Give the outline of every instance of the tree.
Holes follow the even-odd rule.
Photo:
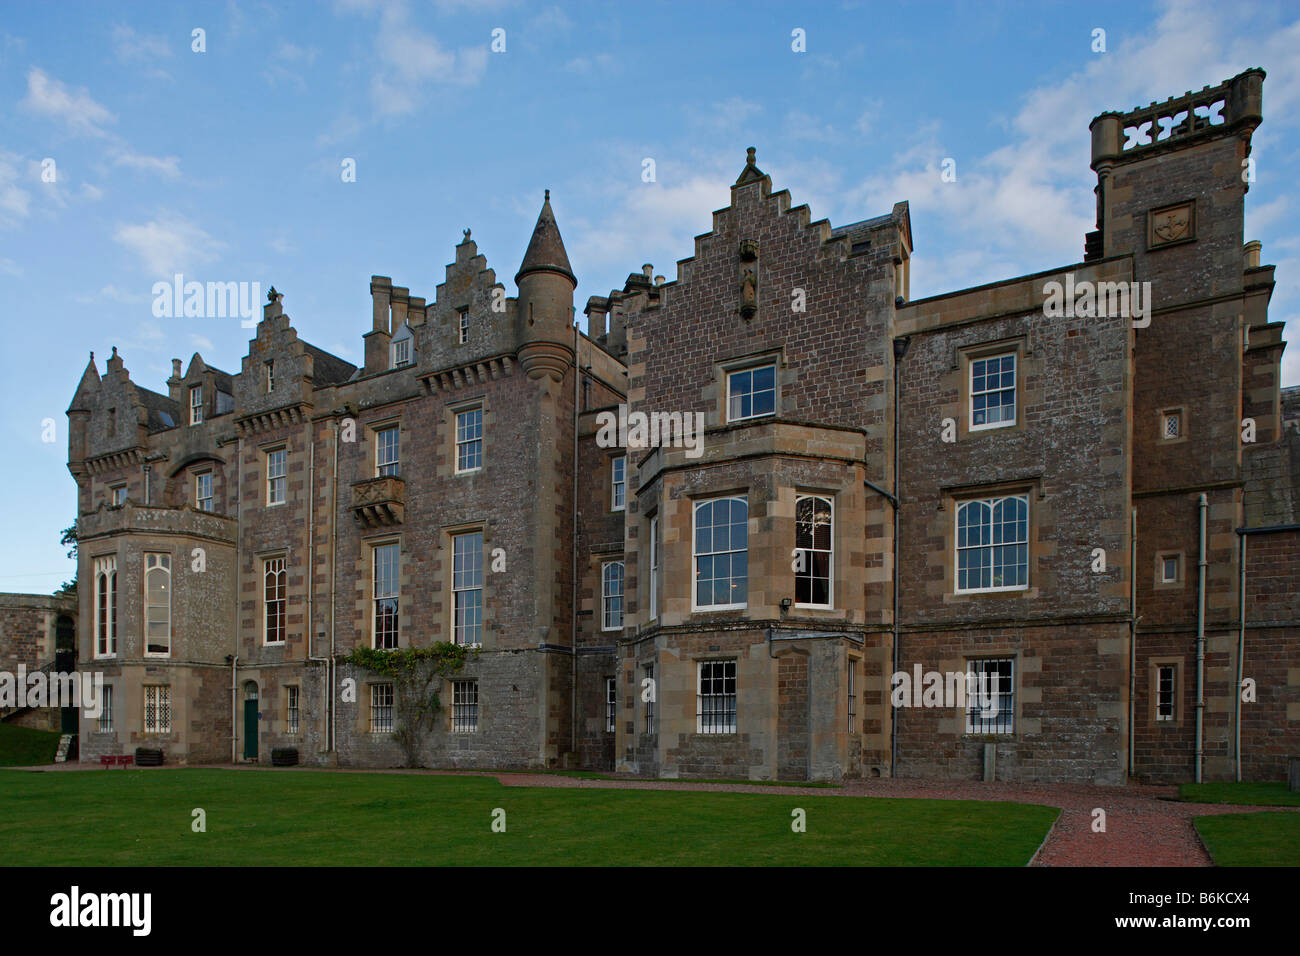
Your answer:
[[[73,524],[61,532],[60,544],[68,548],[67,557],[76,561],[78,554],[77,523],[74,519]],[[75,596],[77,589],[77,571],[74,567],[74,578],[70,581],[64,582],[60,589],[60,593]]]

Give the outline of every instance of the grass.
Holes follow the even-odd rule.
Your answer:
[[[1183,784],[1180,788],[1180,799],[1191,802],[1214,803],[1263,806],[1300,806],[1300,792],[1289,792],[1286,782],[1228,782],[1221,783]]]
[[[59,733],[24,727],[8,723],[0,723],[0,767],[29,766],[53,763],[60,737]]]
[[[1194,824],[1216,865],[1228,867],[1237,866],[1300,866],[1300,813],[1259,812],[1199,817],[1194,820]]]
[[[567,865],[935,865],[1024,866],[1040,844],[1058,813],[1056,808],[1008,803],[592,788],[505,787],[488,777],[319,772],[310,770],[245,771],[180,769],[2,773],[0,781],[0,865]],[[806,833],[791,832],[792,809],[806,810]],[[206,811],[206,833],[191,832],[192,809]],[[491,828],[494,809],[505,809],[507,831],[495,834]]]

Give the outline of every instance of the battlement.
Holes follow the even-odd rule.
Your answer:
[[[1262,120],[1262,84],[1266,74],[1261,68],[1251,68],[1214,87],[1205,86],[1200,92],[1187,91],[1183,95],[1137,108],[1127,113],[1107,112],[1095,117],[1090,126],[1092,134],[1092,166],[1094,170],[1172,148],[1179,148],[1197,140],[1238,133],[1250,134]]]

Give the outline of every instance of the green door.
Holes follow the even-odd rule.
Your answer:
[[[243,755],[245,759],[254,760],[258,759],[258,700],[254,698],[244,700],[244,746]]]

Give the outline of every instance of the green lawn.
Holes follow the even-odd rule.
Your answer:
[[[1199,817],[1193,822],[1217,866],[1300,866],[1300,813],[1268,812]]]
[[[1054,808],[1006,803],[643,790],[507,787],[488,777],[334,773],[307,770],[245,771],[180,769],[0,773],[0,865],[682,865],[1025,865],[1059,812]],[[492,814],[497,807],[506,810],[506,833],[491,832]],[[791,832],[792,809],[806,810],[806,833]],[[191,832],[192,809],[206,810],[206,833]]]
[[[1285,782],[1229,782],[1223,783],[1182,784],[1180,788],[1180,798],[1186,802],[1220,803],[1265,806],[1300,806],[1300,792],[1290,792]]]
[[[60,737],[60,733],[34,729],[7,723],[0,723],[0,766],[29,766],[53,763]]]

